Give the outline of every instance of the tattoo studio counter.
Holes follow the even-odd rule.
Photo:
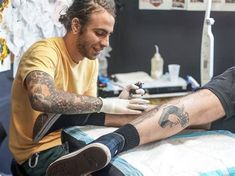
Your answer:
[[[146,94],[141,98],[148,99],[149,99],[152,104],[158,104],[166,101],[172,98],[176,97],[183,96],[189,93],[190,89],[186,80],[180,77],[175,81],[170,81],[168,76],[163,76],[161,79],[157,80],[152,79],[147,73],[143,72],[131,72],[133,73],[116,74],[112,76],[112,80],[107,80],[104,82],[100,81],[99,84],[98,92],[99,96],[104,97],[118,97],[118,96],[124,87],[130,84],[134,84],[140,81],[141,82],[143,83],[142,88],[145,90]]]

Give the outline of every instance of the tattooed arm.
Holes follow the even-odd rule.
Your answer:
[[[224,110],[218,98],[210,91],[206,89],[204,89],[179,99],[175,99],[171,101],[144,114],[132,122],[131,122],[136,128],[139,133],[140,137],[140,144],[143,144],[163,139],[178,133],[187,127],[197,125],[207,124],[212,122],[224,116],[225,114]]]
[[[70,93],[61,90],[57,90],[55,87],[53,78],[48,74],[44,72],[40,71],[32,71],[34,72],[30,72],[26,78],[25,83],[28,93],[32,108],[38,111],[47,112],[49,113],[68,114],[90,113],[99,111],[101,109],[102,103],[102,102],[99,98],[79,95],[78,94]]]

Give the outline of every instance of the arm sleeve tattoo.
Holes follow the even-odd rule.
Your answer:
[[[40,71],[32,71],[26,78],[25,83],[28,93],[32,108],[39,111],[51,113],[68,114],[74,114],[91,113],[96,112],[100,110],[102,105],[102,101],[98,98],[94,97],[78,95],[78,94],[66,92],[61,90],[57,90],[54,84],[54,81],[52,77],[48,74],[44,72]]]

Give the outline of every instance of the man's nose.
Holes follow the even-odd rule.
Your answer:
[[[107,37],[102,38],[101,43],[102,46],[105,47],[109,46],[109,36],[105,36]]]

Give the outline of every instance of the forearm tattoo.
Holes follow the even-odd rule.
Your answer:
[[[102,105],[102,101],[98,98],[94,97],[78,95],[78,94],[66,92],[61,90],[57,90],[55,87],[53,78],[48,74],[44,72],[40,71],[32,71],[26,78],[25,82],[27,89],[29,93],[29,97],[32,107],[36,110],[51,113],[69,114],[84,113],[91,113],[96,112],[100,110]]]
[[[186,127],[189,122],[189,116],[187,112],[184,112],[184,107],[180,108],[176,106],[172,105],[170,105],[166,107],[163,107],[163,110],[158,123],[162,128],[166,128],[167,126],[172,127],[178,125],[176,124],[180,124],[182,128]],[[171,116],[174,116],[178,119],[174,122],[173,117],[171,121]]]

